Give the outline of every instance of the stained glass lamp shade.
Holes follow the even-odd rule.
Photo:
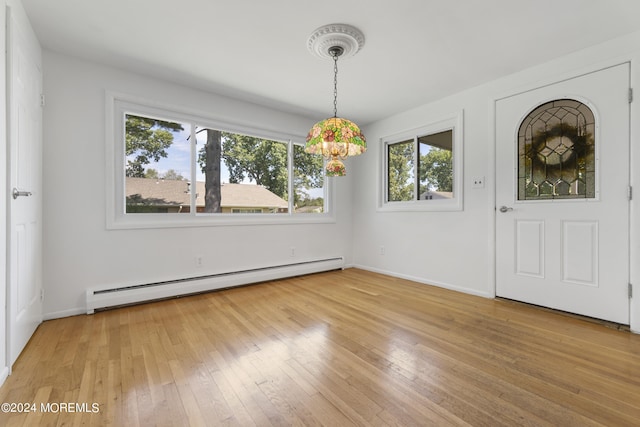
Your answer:
[[[328,159],[325,169],[327,176],[342,176],[346,175],[346,169],[342,160],[349,156],[353,156],[361,154],[366,151],[366,141],[364,136],[357,125],[348,119],[333,117],[321,121],[312,126],[307,137],[305,151],[312,154],[319,154]]]

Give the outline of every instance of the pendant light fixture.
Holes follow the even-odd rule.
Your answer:
[[[311,52],[323,58],[331,58],[334,63],[334,116],[317,122],[310,130],[306,140],[305,151],[312,154],[319,154],[327,158],[326,171],[326,176],[346,176],[346,169],[342,161],[349,156],[359,155],[366,151],[366,140],[359,127],[354,122],[337,116],[337,77],[338,71],[337,62],[340,57],[344,58],[355,55],[364,44],[364,35],[354,27],[343,24],[331,24],[317,29],[310,37],[308,41],[308,47]]]

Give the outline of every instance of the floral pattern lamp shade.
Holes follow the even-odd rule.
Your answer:
[[[325,168],[327,176],[342,176],[346,175],[346,169],[342,160],[349,156],[353,156],[361,154],[366,151],[366,140],[359,127],[351,121],[343,118],[333,117],[321,121],[312,126],[307,137],[305,151],[312,154],[319,154],[324,156],[328,161]]]

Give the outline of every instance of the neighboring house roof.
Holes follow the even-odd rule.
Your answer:
[[[242,184],[223,184],[221,190],[221,206],[226,207],[261,207],[288,208],[288,202],[281,198],[264,187],[260,185]],[[204,194],[205,186],[204,182],[198,182],[198,194]]]
[[[190,204],[190,185],[188,181],[182,180],[169,180],[149,178],[136,178],[126,177],[126,198],[138,199],[142,204],[160,206],[184,206]],[[288,202],[273,193],[261,185],[243,184],[228,184],[222,184],[221,191],[221,207],[247,207],[288,208]],[[196,206],[204,206],[205,182],[196,182]]]
[[[441,199],[449,199],[453,198],[453,194],[452,192],[448,192],[432,191],[429,190],[425,192],[420,196],[420,200],[425,200],[434,199],[432,200]]]

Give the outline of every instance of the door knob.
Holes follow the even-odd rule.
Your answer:
[[[513,209],[512,207],[502,206],[499,208],[500,212],[505,213],[509,211],[512,211]]]
[[[16,199],[21,196],[31,196],[32,194],[31,192],[27,191],[21,191],[14,187],[12,193],[13,199]]]

